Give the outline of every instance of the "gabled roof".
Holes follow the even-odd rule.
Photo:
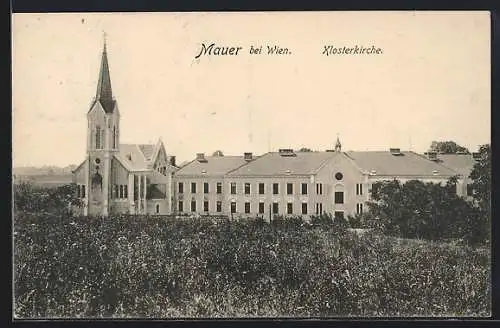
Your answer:
[[[146,156],[142,150],[140,146],[145,146],[147,145],[127,144],[120,144],[119,148],[119,152],[114,155],[128,170],[133,171],[140,171],[149,170],[148,166],[149,162]]]
[[[205,156],[206,161],[200,162],[196,159],[190,162],[183,166],[176,172],[176,176],[197,176],[195,175],[204,176],[219,176],[227,174],[228,172],[241,166],[247,163],[242,156]]]
[[[439,154],[437,162],[444,166],[454,170],[464,177],[469,177],[474,165],[476,162],[471,154]]]
[[[138,146],[140,150],[148,161],[152,159],[152,157],[154,149],[155,146],[151,144],[139,144]]]
[[[374,172],[378,176],[439,176],[450,177],[458,174],[456,171],[428,159],[424,156],[413,152],[405,151],[400,152],[400,155],[394,155],[387,151],[350,151],[345,153],[356,165],[366,173]]]
[[[333,158],[336,154],[335,152],[297,152],[293,154],[296,156],[284,156],[278,152],[268,152],[262,156],[232,171],[227,175],[232,176],[281,176],[286,175],[290,176],[297,175],[307,175],[314,174],[329,160]]]

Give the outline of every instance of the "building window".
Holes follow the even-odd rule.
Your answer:
[[[123,198],[123,185],[120,185],[119,188],[119,198]]]
[[[362,203],[358,203],[357,205],[356,203],[356,213],[358,214],[362,214],[363,212],[363,205]]]
[[[262,214],[264,213],[265,206],[264,202],[259,202],[259,213]]]
[[[183,212],[183,201],[179,201],[178,204],[178,210],[179,212]]]
[[[466,192],[467,196],[473,196],[473,185],[471,184],[467,184],[467,185],[466,189],[467,188]]]
[[[342,211],[335,211],[334,214],[334,218],[337,219],[343,219],[344,217],[344,212]]]
[[[293,194],[293,183],[287,183],[287,194],[289,195]]]
[[[279,204],[276,202],[274,202],[272,206],[273,214],[278,214],[279,210]]]
[[[304,202],[303,204],[302,202],[302,214],[308,214],[308,204]]]
[[[114,126],[113,129],[113,148],[115,148],[116,150],[117,146],[117,135],[116,126]]]
[[[191,212],[196,212],[196,200],[192,200],[191,203]]]
[[[222,203],[221,201],[217,201],[216,204],[216,210],[217,212],[221,212],[222,210]]]
[[[204,201],[204,212],[209,212],[209,203],[208,201]]]
[[[196,182],[192,182],[191,185],[191,193],[196,193]]]
[[[236,213],[236,202],[231,202],[231,213]]]
[[[221,194],[222,192],[222,184],[221,182],[217,182],[216,189],[217,194]]]
[[[287,214],[293,214],[293,203],[287,203]]]
[[[183,189],[184,185],[183,182],[179,182],[178,185],[178,192],[182,194],[184,191],[184,187]]]
[[[128,198],[128,186],[126,185],[124,185],[123,188],[124,189],[123,194],[123,198]]]
[[[259,194],[261,194],[261,195],[265,193],[265,187],[264,183],[259,183]]]
[[[371,189],[371,195],[372,197],[376,197],[378,192],[379,185],[375,183],[376,184],[372,184]]]
[[[301,194],[303,195],[307,195],[308,191],[308,190],[307,186],[308,187],[307,183],[302,183],[301,186]]]
[[[245,213],[250,213],[250,202],[245,202]]]
[[[277,183],[273,183],[273,194],[279,194],[279,184]]]
[[[96,149],[101,149],[101,130],[100,126],[96,126],[96,134],[95,139],[96,143],[95,145]]]
[[[160,211],[160,205],[158,204],[156,204],[156,213],[158,214]]]
[[[335,175],[335,179],[340,181],[341,180],[343,179],[343,174],[339,172],[338,171]]]
[[[236,183],[232,182],[230,185],[230,190],[231,194],[236,194]]]
[[[205,182],[204,185],[204,193],[207,194],[209,193],[209,183]]]
[[[82,187],[81,190],[81,198],[85,198],[86,196],[86,188],[85,190],[86,186],[84,185],[80,186]]]
[[[322,207],[322,203],[316,203],[316,214],[319,215],[323,213]]]
[[[244,186],[244,193],[248,195],[249,195],[251,191],[249,190],[251,190],[250,183],[245,183]]]
[[[118,185],[114,185],[113,188],[114,194],[114,198],[117,198],[115,199],[119,198],[119,187]]]
[[[316,186],[316,194],[321,195],[322,195],[323,191],[322,193],[323,189],[322,191],[322,185],[321,183],[317,183]]]
[[[363,195],[363,184],[359,183],[357,184],[356,185],[356,195]]]
[[[337,192],[335,192],[335,204],[343,204],[344,202],[344,193],[341,191]]]

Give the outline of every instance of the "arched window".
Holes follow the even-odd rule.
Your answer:
[[[113,148],[116,149],[117,147],[117,135],[116,126],[114,126],[113,129]]]
[[[96,126],[96,134],[95,145],[96,149],[101,149],[101,130],[100,126]]]
[[[160,205],[158,204],[156,204],[156,213],[158,214],[160,211]]]

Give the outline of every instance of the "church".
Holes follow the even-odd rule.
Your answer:
[[[167,155],[163,142],[159,139],[156,144],[120,144],[120,113],[117,102],[113,95],[108,62],[107,50],[105,41],[102,55],[96,93],[87,114],[87,131],[86,158],[73,172],[73,182],[77,184],[77,194],[84,202],[83,215],[101,215],[106,216],[110,213],[125,213],[144,214],[152,212],[159,213],[171,213],[172,202],[171,191],[173,174],[177,168],[175,164],[175,157]]]
[[[104,41],[96,93],[87,114],[87,129],[86,158],[73,172],[73,181],[77,186],[77,195],[83,202],[82,215],[105,216],[115,213],[162,215],[227,215],[239,217],[260,215],[269,219],[276,215],[300,215],[304,217],[327,213],[340,217],[361,214],[366,210],[366,202],[370,200],[373,186],[378,181],[398,179],[403,182],[413,180],[444,184],[452,177],[457,177],[456,189],[458,194],[465,197],[471,197],[469,174],[476,160],[475,156],[468,154],[445,155],[433,153],[423,154],[392,148],[382,151],[343,151],[338,136],[333,149],[321,151],[296,151],[288,148],[259,155],[247,152],[234,156],[226,156],[221,152],[208,156],[199,152],[194,159],[181,167],[176,166],[175,157],[167,153],[161,139],[155,144],[120,144],[120,112],[112,91],[106,44]]]

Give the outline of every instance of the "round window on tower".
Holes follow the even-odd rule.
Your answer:
[[[99,158],[96,158],[95,161],[96,164],[100,164],[100,162],[101,162]]]
[[[339,172],[338,171],[335,175],[335,178],[340,181],[341,180],[343,179],[343,174]]]

